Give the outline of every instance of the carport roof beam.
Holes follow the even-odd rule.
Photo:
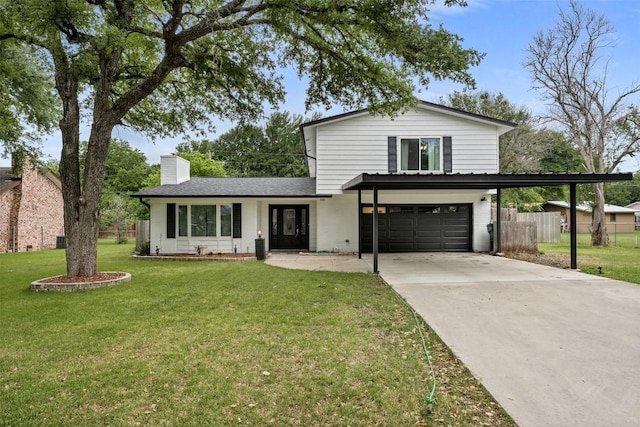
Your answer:
[[[632,173],[561,173],[539,174],[395,174],[374,174],[362,173],[343,185],[342,190],[372,189],[375,187],[381,190],[391,189],[395,190],[442,189],[482,189],[558,186],[570,184],[583,184],[619,181],[630,181],[633,177]]]

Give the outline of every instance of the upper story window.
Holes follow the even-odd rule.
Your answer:
[[[402,138],[400,141],[400,171],[426,171],[441,172],[441,142],[440,138]]]

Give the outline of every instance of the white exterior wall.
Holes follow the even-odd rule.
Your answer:
[[[357,193],[351,193],[318,200],[317,205],[317,215],[318,221],[317,225],[318,235],[317,247],[316,251],[321,252],[340,252],[353,253],[358,252],[358,216]]]
[[[498,173],[498,131],[496,126],[442,113],[421,109],[408,112],[394,119],[377,117],[366,114],[319,125],[310,130],[308,145],[317,158],[316,164],[317,192],[321,194],[340,194],[343,184],[361,173],[388,173],[388,136],[397,136],[398,161],[400,157],[400,138],[452,136],[452,157],[453,173]]]
[[[228,253],[233,251],[234,246],[241,252],[255,252],[255,240],[260,229],[265,240],[265,247],[269,249],[269,205],[309,204],[309,251],[314,252],[339,252],[354,253],[358,251],[358,219],[357,192],[349,193],[321,199],[228,199],[224,198],[172,199],[156,199],[151,201],[151,252],[154,253],[157,245],[161,253],[194,253],[196,244],[206,246],[205,252],[220,250]],[[171,239],[166,238],[166,203],[174,203],[178,205],[242,203],[242,238],[236,239],[229,237],[178,237]],[[469,203],[473,205],[473,216],[472,251],[489,251],[489,236],[485,226],[490,222],[490,196],[483,202],[479,200],[487,193],[483,191],[379,191],[378,204],[412,204]],[[371,191],[362,191],[362,202],[366,204],[373,203]]]
[[[271,204],[277,205],[292,204],[309,205],[309,239],[310,251],[315,251],[317,235],[316,221],[316,201],[304,199],[265,199],[261,200],[253,198],[236,199],[224,198],[196,198],[190,199],[168,198],[150,200],[151,212],[150,216],[151,220],[150,226],[151,230],[150,243],[151,253],[154,254],[157,245],[161,253],[195,253],[195,245],[206,246],[205,252],[214,252],[219,250],[228,253],[232,252],[236,246],[238,253],[255,252],[255,240],[258,236],[258,230],[262,231],[262,236],[265,240],[265,248],[269,249],[269,208]],[[175,203],[176,207],[180,205],[229,205],[235,203],[242,203],[242,238],[233,238],[229,236],[220,236],[220,222],[217,221],[217,237],[183,237],[177,236],[171,239],[166,238],[166,205],[170,203]],[[176,234],[178,218],[176,214]],[[191,225],[189,217],[188,222],[189,230]]]
[[[444,204],[448,203],[457,204],[472,204],[473,208],[472,227],[472,250],[477,252],[489,251],[490,240],[486,225],[490,222],[491,210],[490,196],[486,201],[481,201],[482,197],[486,195],[485,191],[470,190],[450,191],[423,191],[378,191],[378,204]],[[356,192],[349,193],[318,201],[318,238],[317,251],[358,252],[358,219],[357,196]],[[362,204],[373,204],[373,196],[371,191],[362,191]]]
[[[195,245],[205,246],[204,253],[219,251],[231,254],[236,246],[238,253],[255,252],[255,238],[257,237],[256,228],[252,228],[250,224],[257,225],[257,200],[247,199],[240,200],[225,198],[197,198],[193,199],[164,198],[160,199],[153,199],[149,202],[151,206],[150,241],[151,254],[155,254],[156,245],[162,253],[195,253]],[[168,203],[175,203],[176,207],[180,205],[230,205],[237,202],[242,203],[242,238],[234,238],[230,236],[220,236],[219,208],[217,211],[218,218],[216,222],[216,237],[181,237],[177,235],[178,217],[176,213],[176,238],[167,239],[166,235],[166,212]],[[188,229],[191,227],[190,218],[188,218]]]

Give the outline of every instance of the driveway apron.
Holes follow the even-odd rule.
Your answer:
[[[498,401],[520,426],[640,426],[640,285],[504,258],[472,253],[421,253],[417,254],[380,254],[379,259],[380,274],[425,320]]]

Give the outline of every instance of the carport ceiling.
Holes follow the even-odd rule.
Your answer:
[[[409,190],[428,189],[479,189],[512,188],[544,186],[558,186],[570,184],[583,184],[603,182],[622,181],[632,180],[633,175],[629,173],[592,174],[582,173],[525,174],[371,174],[363,173],[343,185],[343,190],[390,189],[405,189]]]

